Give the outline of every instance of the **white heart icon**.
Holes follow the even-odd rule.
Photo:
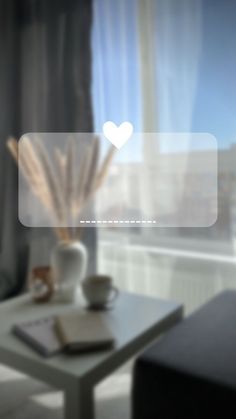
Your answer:
[[[105,137],[118,149],[120,149],[128,140],[131,136],[133,132],[133,127],[131,123],[129,122],[123,122],[119,127],[114,123],[112,121],[108,121],[104,123],[103,128],[103,132]]]

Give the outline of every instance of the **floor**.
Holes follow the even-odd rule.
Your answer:
[[[63,396],[62,392],[57,391],[43,384],[13,370],[0,365],[0,415],[1,419],[63,419]],[[125,366],[100,384],[96,389],[95,393],[96,401],[96,419],[130,419],[130,376],[131,364]]]

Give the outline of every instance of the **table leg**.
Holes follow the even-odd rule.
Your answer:
[[[77,381],[73,383],[72,382],[70,387],[65,391],[64,398],[64,409],[65,413],[64,418],[67,419],[94,419],[94,405],[93,388],[86,388],[77,382]]]

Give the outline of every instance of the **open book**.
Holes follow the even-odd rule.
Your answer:
[[[66,315],[57,316],[55,323],[56,330],[65,350],[69,352],[86,351],[104,349],[112,347],[114,343],[114,337],[106,323],[102,314],[95,312],[87,312],[83,314],[75,311]]]

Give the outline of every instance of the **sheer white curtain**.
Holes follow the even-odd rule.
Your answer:
[[[177,3],[172,0],[150,0],[146,2],[139,0],[139,40],[142,94],[143,131],[176,132],[192,132],[192,119],[195,102],[199,65],[201,54],[202,28],[202,8],[201,0],[186,1],[182,0]],[[161,178],[160,168],[163,160],[160,153],[173,153],[173,144],[168,144],[163,139],[156,145],[157,140],[153,139],[154,143],[144,144],[144,156],[146,160],[146,202],[152,196],[153,188],[150,182],[152,166],[156,165],[156,177]],[[175,208],[176,194],[181,203],[184,199],[185,186],[189,171],[189,161],[187,154],[182,156],[181,171],[178,176],[178,192],[174,181],[168,188],[168,200],[173,202]],[[171,176],[173,161],[165,156],[165,171]],[[193,147],[190,135],[185,145],[189,150]],[[176,136],[176,143],[180,140]]]
[[[196,90],[198,78],[199,64],[201,59],[202,39],[202,0],[181,0],[177,2],[172,0],[159,0],[153,2],[155,11],[156,23],[154,37],[156,44],[155,48],[158,51],[156,61],[156,92],[160,106],[159,127],[161,131],[168,131],[191,132],[192,128],[192,123],[193,109],[195,104]],[[147,4],[151,4],[148,0]]]
[[[109,119],[118,125],[124,121],[129,121],[133,124],[135,132],[140,132],[142,128],[141,101],[141,92],[138,25],[138,5],[136,0],[127,1],[121,0],[117,2],[108,0],[94,0],[92,49],[93,53],[93,99],[95,123],[95,130],[101,133],[103,124]],[[107,231],[100,229],[98,236],[98,269],[113,275],[120,286],[126,288],[133,285],[133,265],[131,251],[125,251],[123,245],[129,246],[130,235],[127,229],[115,229]],[[124,189],[128,191],[129,185],[125,173],[125,167],[120,167]],[[134,160],[138,157],[134,155]]]
[[[199,63],[201,59],[202,35],[202,0],[170,0],[126,1],[112,2],[108,0],[94,0],[93,62],[93,93],[96,131],[101,131],[104,121],[111,120],[118,124],[125,120],[133,122],[135,131],[152,132],[187,132],[192,130],[192,118],[195,100]],[[99,235],[99,270],[113,275],[118,285],[129,290],[168,297],[176,295],[189,301],[189,307],[196,305],[195,299],[201,300],[201,288],[192,294],[186,286],[185,279],[189,274],[181,264],[179,275],[184,276],[184,291],[179,294],[172,284],[177,255],[170,255],[163,244],[159,245],[161,236],[169,247],[179,250],[179,243],[176,239],[176,231],[140,228],[140,230],[124,229],[102,230]],[[153,155],[157,158],[156,151],[161,152],[155,143],[147,146],[144,142],[142,158],[148,166],[152,164]],[[147,194],[140,199],[147,199],[151,192],[147,181],[145,188],[140,189]],[[182,181],[183,189],[185,180],[183,177]],[[193,235],[192,244],[196,240]]]
[[[139,68],[139,57],[137,19],[137,4],[136,0],[120,0],[116,2],[108,0],[94,0],[93,5],[93,35],[92,39],[93,61],[93,86],[92,90],[93,96],[95,123],[95,131],[101,132],[104,121],[110,120],[118,125],[124,121],[130,121],[134,126],[135,131],[139,132],[141,129],[141,106]]]

